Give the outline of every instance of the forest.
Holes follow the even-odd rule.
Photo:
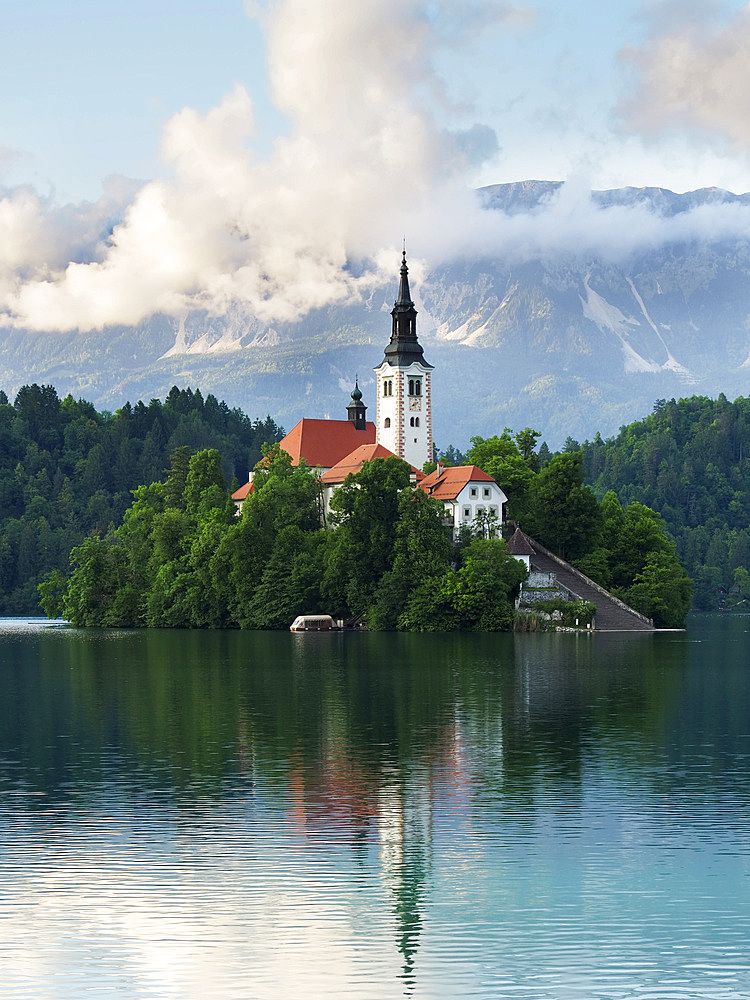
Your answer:
[[[498,526],[480,515],[453,544],[441,503],[410,482],[410,466],[394,456],[368,462],[335,492],[325,524],[320,481],[303,463],[294,467],[288,454],[274,444],[256,467],[252,490],[237,518],[217,450],[176,449],[166,479],[139,488],[120,525],[103,535],[91,535],[72,551],[70,576],[55,570],[40,587],[45,610],[82,626],[129,626],[269,629],[286,628],[299,612],[324,611],[368,628],[416,631],[507,631],[519,625],[513,601],[527,572],[496,534]],[[581,453],[556,455],[542,468],[533,447],[537,435],[528,429],[513,438],[509,432],[490,440],[474,439],[469,457],[516,479],[515,515],[543,541],[607,580],[625,599],[666,627],[683,625],[690,603],[690,582],[657,515],[638,503],[623,509],[612,493],[601,504],[584,482]]]
[[[294,468],[288,455],[275,444],[256,468],[252,492],[244,502],[241,517],[236,517],[217,450],[176,450],[167,479],[139,488],[121,524],[104,535],[91,535],[72,551],[70,577],[54,570],[40,587],[46,613],[61,614],[77,625],[271,629],[288,627],[299,612],[323,610],[375,629],[508,631],[513,625],[512,596],[526,573],[499,538],[467,537],[456,554],[443,523],[443,505],[409,483],[410,467],[395,456],[366,463],[359,474],[349,477],[332,499],[329,527],[323,525],[319,481],[303,463]]]
[[[700,396],[656,401],[651,415],[621,428],[617,436],[603,441],[599,435],[581,445],[569,440],[565,446],[572,451],[582,451],[586,480],[599,497],[612,490],[624,506],[635,500],[659,511],[694,584],[693,606],[701,610],[747,608],[750,601],[750,398],[739,397],[731,403],[723,394],[715,400]]]
[[[490,524],[477,522],[452,546],[444,525],[442,505],[409,486],[407,466],[397,460],[373,462],[335,494],[331,523],[323,526],[319,484],[306,468],[294,468],[274,444],[284,433],[272,420],[254,421],[199,391],[172,389],[166,400],[125,406],[114,414],[99,413],[86,401],[60,400],[53,387],[32,385],[21,389],[12,405],[0,394],[0,518],[0,594],[3,614],[33,613],[41,583],[44,609],[63,612],[77,624],[265,628],[286,627],[299,611],[319,608],[375,628],[496,630],[513,627],[512,599],[523,575]],[[495,477],[509,497],[508,516],[525,530],[662,626],[681,626],[690,607],[691,587],[665,520],[643,501],[650,494],[609,487],[605,474],[591,478],[591,449],[604,453],[614,445],[600,440],[551,455],[535,430],[473,439],[466,457],[450,446],[442,461],[466,459]],[[228,495],[255,463],[255,488],[238,519]]]
[[[163,403],[158,400],[125,405],[114,414],[97,412],[92,404],[69,396],[61,401],[53,386],[33,384],[20,388],[12,405],[0,389],[0,615],[39,614],[37,586],[50,569],[68,572],[70,551],[92,532],[106,533],[110,525],[119,523],[133,499],[132,491],[141,484],[163,479],[175,448],[216,448],[222,456],[222,470],[228,481],[246,481],[248,470],[260,459],[262,443],[279,440],[284,433],[270,418],[256,422],[210,395],[204,399],[199,391],[173,388]]]

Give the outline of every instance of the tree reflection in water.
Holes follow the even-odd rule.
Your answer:
[[[433,858],[436,817],[457,836],[511,820],[516,833],[533,825],[535,812],[553,785],[563,808],[575,812],[580,806],[586,766],[616,752],[620,768],[642,767],[645,759],[681,753],[673,738],[675,720],[687,714],[691,724],[675,727],[688,742],[698,731],[721,741],[727,756],[737,752],[748,707],[742,695],[724,713],[720,734],[684,681],[696,650],[683,634],[655,636],[482,635],[316,634],[157,631],[105,632],[46,629],[2,634],[3,668],[0,678],[0,790],[30,791],[21,808],[31,811],[56,804],[94,813],[115,796],[137,808],[168,800],[179,811],[237,800],[249,811],[271,810],[300,843],[320,844],[325,851],[346,847],[362,867],[375,864],[391,910],[404,990],[412,990],[420,940],[435,889]],[[748,802],[748,777],[739,785],[732,788]],[[668,772],[652,769],[670,795]],[[690,781],[715,781],[717,776],[697,771]]]

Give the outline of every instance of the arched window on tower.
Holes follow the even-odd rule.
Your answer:
[[[409,396],[411,396],[415,395],[414,388],[414,379],[409,379],[408,384],[408,392]]]
[[[390,418],[386,417],[384,420],[384,428],[390,428],[391,424]]]
[[[420,426],[420,418],[418,417],[417,416],[414,420],[414,424],[417,428],[418,427]]]
[[[420,396],[421,394],[421,380],[416,378],[415,383],[415,395]]]

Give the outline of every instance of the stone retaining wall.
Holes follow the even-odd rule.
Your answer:
[[[528,589],[525,585],[520,592],[518,606],[523,607],[546,601],[559,599],[567,602],[571,600],[571,596],[568,591],[558,586],[553,588],[535,589]]]

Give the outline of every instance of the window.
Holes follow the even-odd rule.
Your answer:
[[[414,427],[415,425],[415,419],[416,418],[412,417],[410,419],[410,426]]]
[[[422,395],[421,394],[421,381],[420,379],[416,379],[414,383],[415,390],[414,394],[418,396]]]
[[[420,426],[420,419],[421,418],[417,417],[415,419],[415,426],[418,427]]]
[[[497,506],[491,505],[488,509],[490,513],[491,514],[495,516],[499,515],[498,514],[498,510]]]
[[[464,507],[463,510],[463,517],[466,519],[470,519],[471,515],[471,508],[469,507]]]
[[[383,396],[392,396],[393,392],[393,379],[387,379],[383,381]]]
[[[485,487],[484,489],[483,487],[483,497],[485,498],[489,498],[490,496],[490,489]]]
[[[384,420],[384,428],[390,428],[391,424],[390,418],[386,417]]]
[[[409,396],[411,396],[415,395],[414,389],[415,383],[414,384],[414,379],[409,379],[408,384],[408,392]]]
[[[477,497],[478,493],[477,488],[473,486],[470,490],[470,495],[473,497]]]

